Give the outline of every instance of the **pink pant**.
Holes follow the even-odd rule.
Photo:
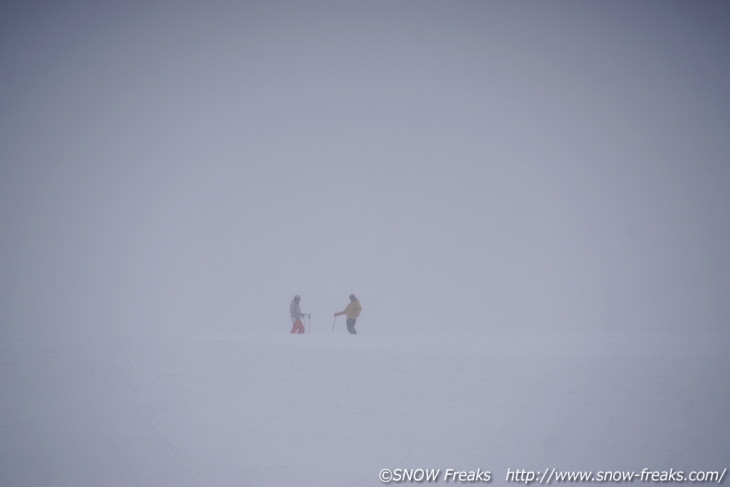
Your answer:
[[[305,331],[304,325],[300,319],[296,319],[293,324],[293,326],[290,332],[290,333],[295,334],[295,333],[299,334],[303,334]]]

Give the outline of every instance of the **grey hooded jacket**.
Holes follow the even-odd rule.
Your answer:
[[[292,300],[290,307],[290,312],[292,321],[294,321],[302,318],[304,314],[301,311],[300,304],[299,306],[299,301],[295,300]]]

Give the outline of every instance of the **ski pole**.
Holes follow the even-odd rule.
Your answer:
[[[308,316],[308,333],[311,333],[311,313],[309,313]]]
[[[337,316],[334,317],[334,318],[332,330],[332,333],[334,333],[335,329],[335,325]]]

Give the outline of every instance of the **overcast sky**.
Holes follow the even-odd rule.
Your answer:
[[[5,2],[0,15],[0,331],[5,338],[80,336],[113,333],[288,333],[288,305],[297,293],[315,328],[327,331],[352,292],[360,297],[364,311],[357,326],[362,333],[442,332],[718,330],[727,327],[730,310],[730,8],[726,2],[409,1],[311,2],[190,1],[128,2]]]

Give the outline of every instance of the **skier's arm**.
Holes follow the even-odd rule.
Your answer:
[[[352,306],[352,303],[351,303],[347,305],[347,306],[343,311],[336,313],[335,312],[335,316],[338,316],[347,314]]]

